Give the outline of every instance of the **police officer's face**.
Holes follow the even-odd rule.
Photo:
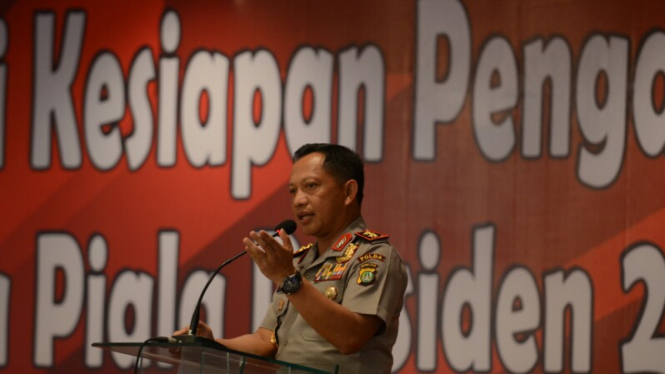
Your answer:
[[[288,188],[292,198],[292,209],[301,229],[305,234],[314,236],[318,238],[326,238],[337,233],[344,228],[339,226],[345,224],[343,215],[341,212],[345,205],[344,186],[339,184],[323,167],[325,156],[320,153],[311,153],[298,160],[293,166]]]

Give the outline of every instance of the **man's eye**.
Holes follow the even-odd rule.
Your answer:
[[[288,193],[292,195],[295,194],[296,190],[294,189],[289,189],[288,192],[290,192]]]

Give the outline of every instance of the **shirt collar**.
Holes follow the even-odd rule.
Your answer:
[[[362,216],[359,216],[346,227],[338,237],[330,248],[327,248],[325,252],[318,258],[313,262],[316,263],[322,262],[326,259],[330,257],[337,257],[342,256],[346,248],[355,238],[354,233],[362,231],[367,227]],[[348,236],[347,240],[340,249],[336,250],[331,249],[346,236]],[[318,243],[317,242],[309,252],[318,252]]]

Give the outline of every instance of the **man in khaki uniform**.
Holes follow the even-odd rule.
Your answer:
[[[366,230],[363,218],[358,218],[347,227],[333,245],[320,255],[317,244],[304,247],[295,255],[294,266],[318,291],[329,299],[355,313],[379,317],[382,327],[354,354],[344,355],[316,331],[310,325],[289,302],[288,295],[278,292],[274,294],[273,303],[260,327],[274,331],[279,347],[276,358],[283,361],[297,363],[316,368],[331,369],[331,363],[340,364],[340,373],[388,373],[392,365],[391,350],[397,336],[399,312],[402,306],[407,276],[399,255],[388,242],[387,236]]]
[[[253,232],[243,240],[246,249],[263,274],[278,286],[271,305],[259,329],[254,333],[230,339],[216,339],[221,343],[232,349],[333,372],[335,364],[339,364],[339,373],[389,373],[392,365],[392,347],[396,341],[399,317],[407,284],[405,267],[398,253],[387,241],[388,236],[367,229],[360,212],[363,195],[364,177],[362,161],[355,153],[342,146],[327,144],[308,144],[296,151],[289,187],[292,198],[292,209],[299,227],[304,233],[316,237],[316,242],[302,248],[295,255],[287,233],[280,232],[281,244],[265,231]],[[200,322],[197,334],[213,338],[209,327]]]

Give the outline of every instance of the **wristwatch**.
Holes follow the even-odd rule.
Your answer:
[[[298,291],[302,283],[302,276],[300,272],[296,270],[297,271],[293,274],[284,278],[283,284],[279,287],[277,291],[281,291],[285,294],[292,294]]]

